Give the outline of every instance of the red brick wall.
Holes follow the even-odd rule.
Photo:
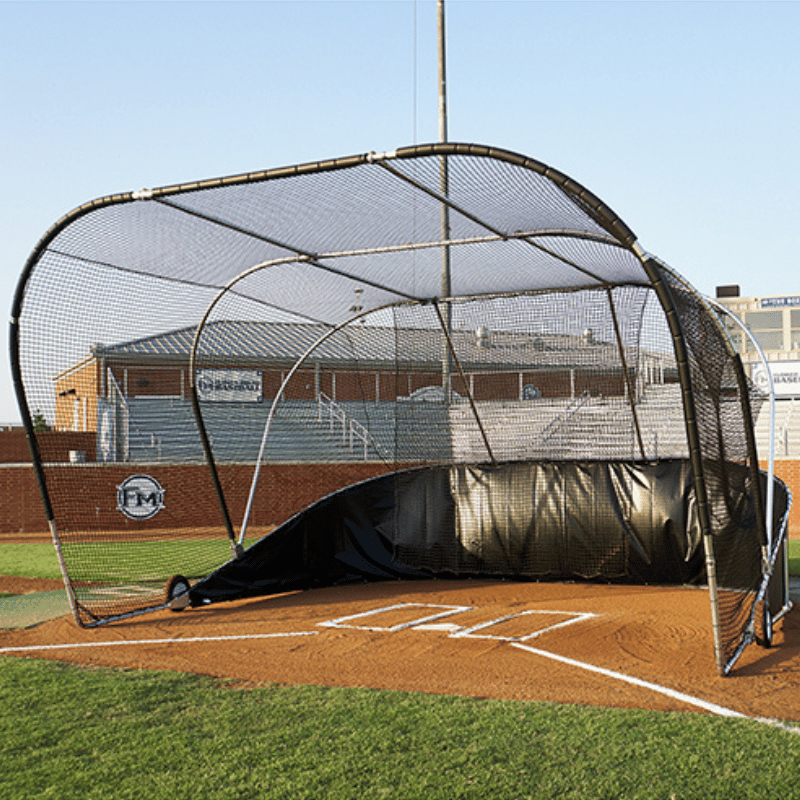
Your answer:
[[[49,532],[38,487],[32,466],[0,466],[0,543],[4,534],[33,533]]]
[[[774,474],[785,483],[792,495],[793,502],[789,512],[788,533],[789,538],[800,538],[800,460],[788,459],[776,459],[774,463]],[[761,462],[761,468],[766,471],[768,462]]]
[[[25,433],[22,428],[17,428],[13,429],[0,431],[0,463],[29,463],[31,460],[29,447]]]
[[[70,497],[70,508],[75,509],[75,518],[70,520],[69,511],[57,512],[60,528],[78,530],[86,527],[87,511],[95,529],[133,532],[164,528],[197,528],[220,527],[222,523],[207,468],[203,465],[182,466],[82,465],[65,464],[48,474],[54,496]],[[377,464],[309,464],[264,465],[251,518],[251,525],[264,526],[279,523],[316,500],[340,488],[385,472],[387,467]],[[33,468],[29,466],[1,466],[0,471],[0,542],[3,534],[48,532]],[[144,472],[157,479],[165,491],[165,509],[149,521],[131,521],[116,509],[117,486],[136,472]],[[231,498],[231,511],[235,524],[241,521],[252,476],[252,467],[237,465],[221,468],[221,478],[227,496]],[[800,460],[779,459],[775,464],[775,474],[787,484],[795,500],[790,512],[789,533],[790,538],[800,538]]]
[[[90,530],[137,532],[159,529],[192,529],[223,528],[222,517],[206,465],[64,465],[47,470],[48,487],[60,530],[64,532]],[[250,521],[255,527],[278,524],[316,500],[344,487],[388,471],[383,464],[355,463],[351,464],[269,464],[262,467]],[[4,533],[42,533],[48,530],[34,471],[31,466],[7,466],[0,469],[0,542]],[[158,481],[164,490],[165,508],[149,520],[131,520],[117,509],[117,489],[126,478],[143,472]],[[220,466],[220,476],[235,526],[242,520],[254,467],[242,465]]]
[[[45,431],[38,434],[38,441],[42,459],[46,462],[69,462],[70,451],[80,451],[84,453],[87,463],[95,460],[97,436],[95,432]],[[0,431],[0,464],[18,464],[31,462],[30,452],[25,432],[21,427],[5,431]]]

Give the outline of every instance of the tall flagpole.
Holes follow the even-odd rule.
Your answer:
[[[445,0],[437,0],[438,60],[439,92],[439,142],[444,143],[448,142],[447,119],[446,72],[446,39],[445,16]],[[441,297],[448,299],[451,295],[451,271],[449,246],[444,245],[442,249],[441,282]],[[449,349],[446,345],[443,357],[443,372],[442,379],[445,401],[449,404],[451,397],[451,355]],[[447,197],[449,193],[449,181],[447,157],[443,154],[440,158],[440,192],[443,197]],[[449,207],[443,203],[441,210],[441,240],[446,243],[450,237]],[[448,301],[443,308],[447,335],[449,338],[452,328],[451,308]]]
[[[444,143],[448,141],[447,126],[446,68],[446,38],[445,15],[445,0],[437,0],[438,42],[439,110],[439,141]]]

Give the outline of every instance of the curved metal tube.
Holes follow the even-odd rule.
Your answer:
[[[723,305],[711,298],[705,296],[704,300],[713,308],[734,320],[753,345],[765,369],[768,378],[770,415],[769,432],[768,475],[765,521],[767,545],[770,557],[772,553],[772,536],[774,489],[773,483],[774,473],[775,419],[775,396],[774,383],[768,361],[764,352],[752,333],[739,318]]]
[[[397,303],[391,303],[384,306],[359,313],[327,331],[306,349],[296,361],[283,380],[270,407],[260,445],[259,452],[238,540],[239,546],[243,544],[250,515],[268,437],[276,409],[286,387],[293,376],[313,351],[333,335],[359,319],[372,313],[394,307]]]

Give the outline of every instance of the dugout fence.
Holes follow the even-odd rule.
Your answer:
[[[677,273],[642,248],[623,220],[583,186],[540,162],[494,147],[437,143],[106,197],[75,209],[46,233],[25,265],[15,298],[11,326],[12,369],[50,527],[78,625],[92,625],[159,608],[361,580],[460,576],[707,584],[718,671],[725,675],[751,640],[771,641],[771,623],[789,609],[785,570],[786,521],[791,497],[782,482],[760,471],[752,423],[767,397],[754,385],[731,344],[720,314]],[[37,440],[44,429],[95,431],[96,451],[61,463],[44,463]]]

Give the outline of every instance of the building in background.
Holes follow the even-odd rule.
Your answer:
[[[776,457],[793,458],[800,456],[800,295],[760,296],[740,297],[739,286],[717,286],[717,301],[735,314],[752,334],[767,358],[774,385],[776,404],[774,439]],[[730,335],[753,381],[767,392],[769,383],[765,368],[753,343],[733,320],[728,320],[728,326]],[[769,452],[770,429],[767,404],[761,410],[755,425],[759,453],[763,456]]]
[[[776,398],[800,398],[800,295],[741,297],[738,286],[719,286],[717,290],[717,300],[739,318],[753,335],[769,361],[774,383]],[[767,377],[753,343],[734,322],[729,321],[729,331],[732,339],[745,364],[749,366],[751,376],[755,383],[766,388]]]

